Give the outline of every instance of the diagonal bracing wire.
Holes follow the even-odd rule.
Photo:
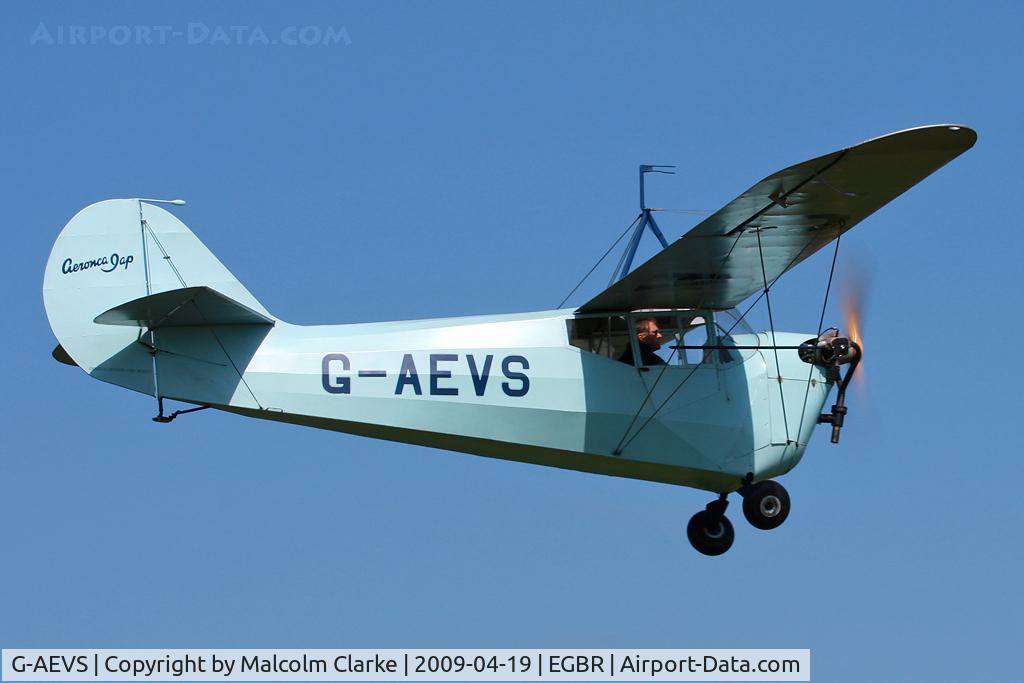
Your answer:
[[[785,206],[788,198],[813,180],[819,177],[841,161],[849,150],[843,150],[821,168],[816,170],[785,192],[772,196],[769,203],[740,223],[733,230],[737,232],[737,236],[729,251],[721,261],[716,272],[715,279],[719,276],[747,226],[769,211],[773,207],[779,205]],[[653,388],[647,394],[613,452],[618,456],[635,439],[693,374],[695,367],[655,409],[634,434],[626,440],[643,407],[649,399]],[[779,275],[773,279],[772,285],[797,262],[812,242],[808,241],[796,256]],[[766,296],[770,287],[765,278],[765,289],[729,330],[728,335],[749,312],[762,296]],[[707,298],[706,291],[696,310],[703,309]],[[763,253],[761,257],[763,277],[764,275]],[[787,443],[789,442],[787,421],[786,425]],[[778,370],[777,349],[775,347],[776,362]],[[760,252],[760,236],[758,227],[758,239]],[[773,348],[775,346],[773,327]]]
[[[638,222],[643,216],[642,212],[637,218],[633,220],[625,230],[608,249],[575,286],[563,299],[556,307],[560,309],[577,290],[590,276],[610,253]]]
[[[256,396],[226,348],[213,326],[209,322],[205,315],[194,299],[189,301],[200,315],[223,353],[258,407],[262,410],[262,405]],[[143,226],[152,238],[183,288],[188,286],[175,265],[172,258],[163,246],[156,234],[147,221],[143,219]],[[151,337],[153,348],[156,352],[155,337]]]
[[[777,374],[785,433],[787,446],[791,443],[788,427],[783,385],[783,379],[781,371],[781,366],[779,362],[772,311],[770,301],[769,288],[767,280],[761,238],[761,229],[757,227],[756,231],[760,261],[763,278],[764,292],[766,302]]]
[[[659,412],[700,367],[695,365],[690,371],[665,399],[658,405],[629,439],[627,441],[626,437],[639,415],[639,409],[613,453],[619,455],[640,434]],[[764,295],[763,291],[726,332],[726,337],[733,331]],[[645,405],[654,389],[653,385],[641,406]],[[666,366],[660,371],[664,373]]]
[[[649,389],[619,441],[615,449],[613,450],[613,454],[620,455],[622,451],[632,440],[626,441],[627,437],[653,393],[658,384],[661,380],[674,357],[678,349],[673,349],[668,362],[662,366],[661,370]],[[742,235],[742,231],[738,233],[725,257],[723,258],[715,277],[717,278]],[[693,373],[696,368],[693,369],[682,381],[679,386],[685,383]],[[640,428],[637,432],[638,435],[649,422],[650,417]],[[660,407],[653,412],[656,414]]]
[[[818,325],[817,332],[818,338],[821,335],[835,269],[841,238],[841,234],[836,240],[830,272]],[[811,364],[805,389],[805,394],[802,405],[800,422],[797,431],[797,438],[799,439],[806,413],[806,406],[809,395],[809,390],[815,366]]]
[[[683,379],[655,408],[632,436],[628,440],[624,438],[629,434],[629,427],[625,432],[618,447],[613,453],[620,454],[646,427],[657,415],[660,411],[686,383],[698,368],[694,367]],[[766,294],[762,291],[726,332],[726,336],[730,336],[732,332]],[[769,288],[775,284],[778,280],[803,254],[810,245],[809,242],[794,258],[786,269],[774,278]],[[631,428],[636,418],[630,423]]]

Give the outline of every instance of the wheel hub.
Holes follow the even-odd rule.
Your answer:
[[[761,514],[769,518],[777,516],[783,507],[780,500],[776,495],[768,495],[761,499],[759,507]]]
[[[705,531],[708,537],[714,539],[718,539],[724,536],[725,532],[724,526],[720,521],[712,526],[705,526]]]

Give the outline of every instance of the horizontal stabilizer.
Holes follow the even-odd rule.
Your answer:
[[[274,325],[274,319],[256,311],[208,287],[198,286],[171,290],[136,299],[112,308],[98,315],[94,320],[97,324],[143,327],[154,329],[174,327],[184,327],[226,325]]]

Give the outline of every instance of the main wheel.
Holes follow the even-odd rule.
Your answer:
[[[716,556],[725,553],[731,546],[734,540],[734,529],[728,518],[722,515],[717,518],[705,509],[696,513],[690,520],[687,527],[687,536],[692,546],[700,553],[711,556]]]
[[[768,480],[753,485],[743,498],[743,513],[748,522],[756,528],[763,530],[769,530],[779,527],[786,519],[790,511],[790,499],[787,491],[782,485],[774,481]]]

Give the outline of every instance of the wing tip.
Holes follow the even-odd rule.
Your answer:
[[[959,123],[943,123],[918,126],[896,131],[867,140],[854,147],[863,147],[885,141],[891,142],[898,139],[913,146],[948,148],[957,150],[961,153],[973,147],[977,140],[977,132],[970,127]]]

